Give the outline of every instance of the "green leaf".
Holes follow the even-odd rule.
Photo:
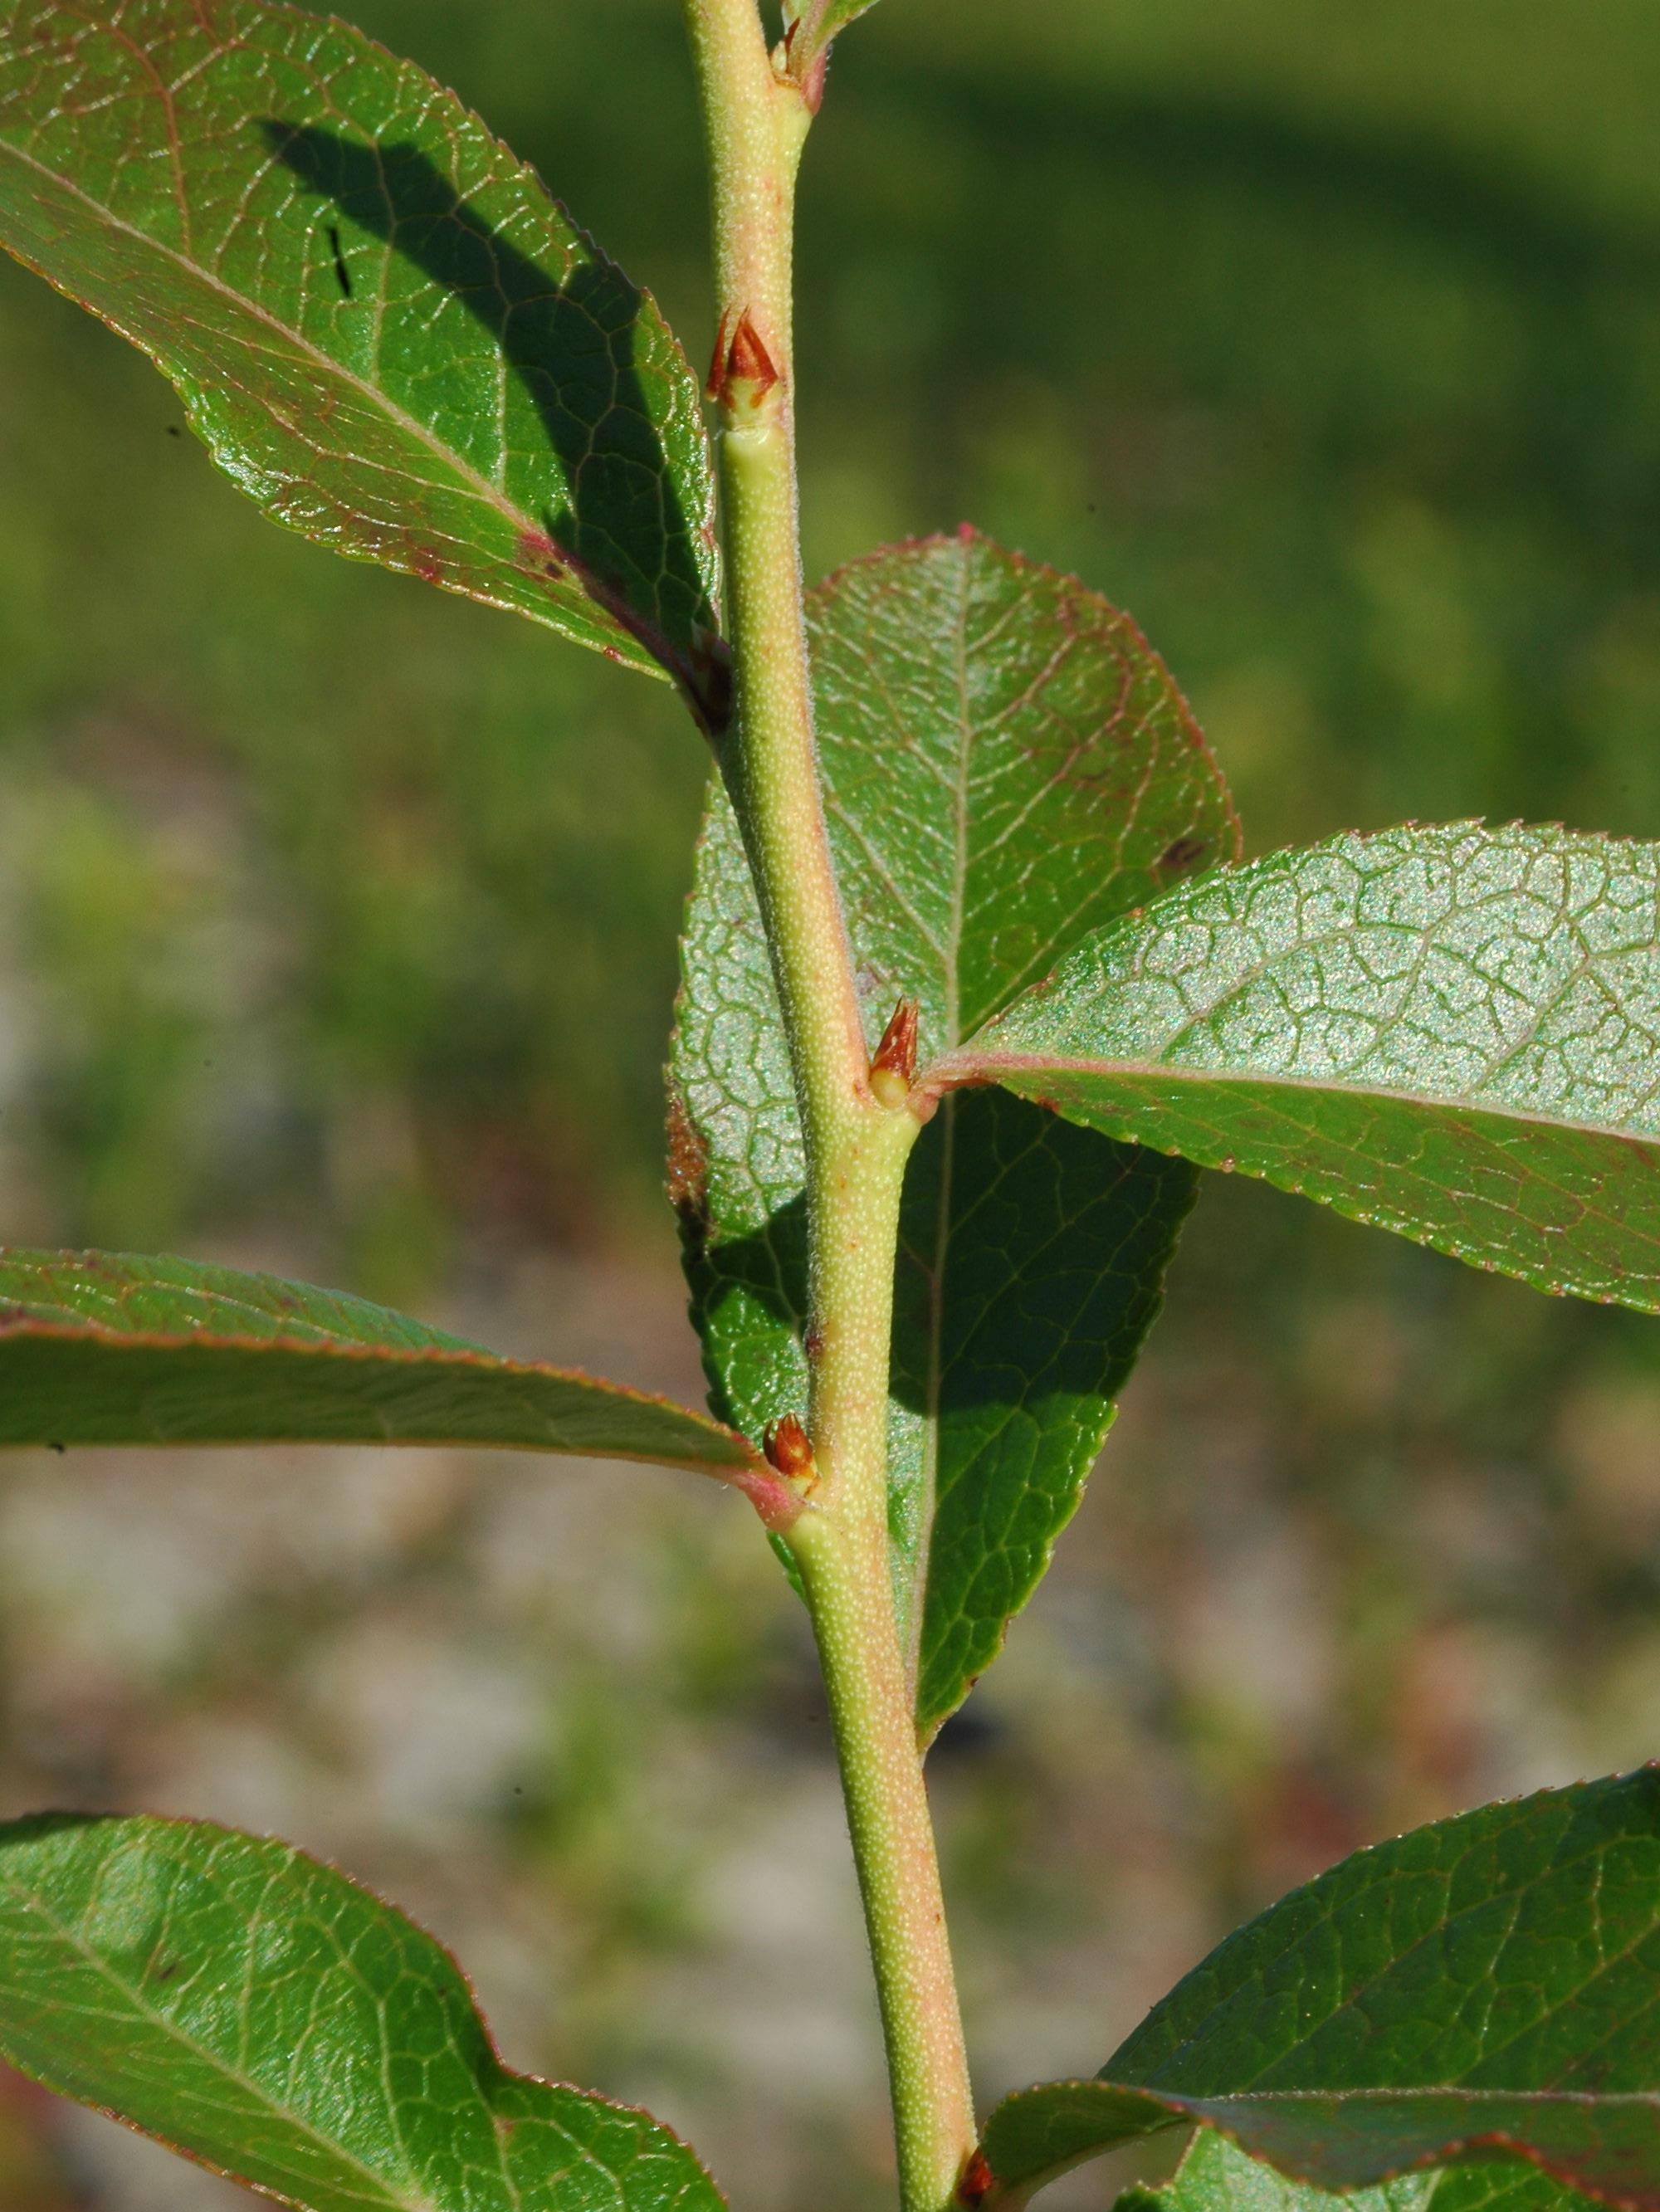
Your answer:
[[[241,1444],[277,1442],[458,1444],[631,1459],[685,1468],[750,1486],[766,1479],[741,1437],[673,1403],[552,1367],[508,1359],[356,1297],[183,1260],[95,1253],[49,1253],[0,1249],[0,1445]]]
[[[1274,2170],[1248,2157],[1216,2130],[1197,2130],[1176,2178],[1163,2188],[1134,2188],[1120,2197],[1115,2212],[1596,2212],[1595,2202],[1566,2188],[1534,2169],[1517,2163],[1442,2167],[1407,2174],[1373,2188],[1340,2195],[1287,2180]]]
[[[1186,885],[1091,939],[937,1075],[994,1080],[1096,1130],[1259,1176],[1478,1265],[1517,1276],[1541,1289],[1660,1311],[1660,847],[1543,828],[1461,824],[1341,837]]]
[[[1183,869],[1233,854],[1237,831],[1222,781],[1167,673],[1128,620],[1082,586],[968,533],[886,550],[841,574],[813,596],[810,615],[826,808],[873,1046],[901,994],[918,1001],[922,1054],[945,1054],[1043,971],[1077,936],[1143,901]],[[1114,1150],[1021,1103],[991,1093],[947,1099],[921,1137],[907,1182],[898,1276],[891,1441],[896,1591],[926,1738],[961,1700],[1037,1583],[1102,1445],[1120,1389],[1158,1306],[1162,1274],[1194,1191],[1186,1167],[1130,1146]],[[748,1432],[806,1406],[806,1259],[801,1140],[760,916],[732,811],[717,789],[702,836],[683,949],[683,986],[672,1066],[671,1185],[686,1228],[689,1274],[717,1407]]]
[[[1093,2081],[1053,2083],[1006,2100],[989,2121],[983,2149],[994,2175],[1016,2201],[1079,2158],[1188,2119],[1220,2129],[1252,2155],[1316,2188],[1347,2192],[1418,2166],[1503,2158],[1528,2160],[1567,2187],[1625,2207],[1660,2207],[1660,2046],[1652,2027],[1660,2000],[1660,1769],[1484,1808],[1362,1852],[1280,1902],[1227,1941],[1155,2008]]]
[[[222,468],[275,519],[350,556],[372,560],[537,620],[635,667],[668,673],[716,714],[713,477],[696,380],[652,301],[605,258],[526,168],[446,90],[340,22],[261,0],[0,0],[0,243],[149,354],[180,392],[190,421]]]
[[[363,1888],[289,1846],[212,1826],[145,1818],[46,1816],[0,1828],[0,2054],[50,2089],[102,2107],[198,2160],[308,2212],[717,2212],[724,2200],[691,2151],[645,2114],[506,2070],[453,1961],[429,1936]]]

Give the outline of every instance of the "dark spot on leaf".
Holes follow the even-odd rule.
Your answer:
[[[339,231],[337,226],[330,225],[327,233],[332,253],[335,270],[343,297],[349,301],[353,295],[352,283],[342,248]]]
[[[518,542],[520,558],[526,566],[553,576],[560,576],[565,573],[567,562],[551,538],[540,532],[526,531],[520,533]]]
[[[171,424],[167,426],[166,434],[175,439],[182,437],[183,434],[182,428],[179,426]]]
[[[154,1982],[164,1984],[172,1981],[183,1971],[185,1961],[178,1957],[168,1957],[158,1962],[152,1970],[149,1978]]]
[[[1152,873],[1162,882],[1189,872],[1204,858],[1209,849],[1207,839],[1183,836],[1174,841],[1153,864]]]

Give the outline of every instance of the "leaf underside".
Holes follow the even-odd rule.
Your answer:
[[[969,1045],[958,1064],[1106,1133],[1169,1149],[1210,1168],[1238,1169],[1542,1290],[1660,1311],[1660,847],[1545,828],[1457,824],[1344,837],[1211,877],[1098,933]]]
[[[1225,786],[1168,674],[1129,621],[1080,586],[964,532],[886,550],[842,573],[812,596],[810,621],[825,805],[872,1046],[901,994],[918,1000],[922,1060],[951,1049],[1084,934],[1189,869],[1234,854],[1237,832]],[[947,1101],[923,1133],[907,1178],[897,1284],[890,1450],[896,1594],[925,1740],[964,1696],[1039,1578],[1104,1438],[1118,1390],[1157,1309],[1163,1273],[1194,1193],[1190,1170],[1146,1151],[1108,1146],[1024,1104],[992,1092]],[[806,1242],[800,1134],[760,915],[731,808],[716,789],[702,838],[683,948],[683,981],[672,1069],[671,1185],[684,1223],[693,1302],[718,1408],[748,1432],[806,1407]]]
[[[600,253],[540,184],[450,93],[340,22],[259,0],[0,0],[0,243],[147,353],[173,384],[215,459],[270,515],[313,539],[528,617],[629,665],[708,691],[717,586],[712,471],[696,380],[653,302]]]
[[[1423,2170],[1355,2192],[1336,2194],[1288,2180],[1272,2168],[1252,2160],[1213,2128],[1197,2130],[1176,2178],[1161,2189],[1134,2188],[1120,2197],[1115,2212],[1595,2212],[1596,2201],[1565,2187],[1538,2170],[1515,2160]]]
[[[1651,1770],[1482,1808],[1363,1851],[1282,1900],[1225,1942],[1150,2014],[1092,2082],[1052,2083],[1005,2100],[987,2127],[984,2152],[1000,2185],[1019,2197],[1078,2160],[1170,2124],[1198,2119],[1296,2180],[1337,2192],[1372,2185],[1413,2167],[1497,2158],[1527,2161],[1566,2189],[1649,2212],[1660,2204],[1660,2050],[1651,2027],[1660,1997],[1660,1771]]]
[[[744,1440],[690,1410],[574,1372],[508,1360],[360,1298],[177,1259],[106,1254],[35,1252],[0,1249],[0,1445],[241,1444],[268,1443],[452,1444],[637,1459],[741,1480],[754,1466]]]
[[[47,2088],[100,2106],[207,2165],[308,2212],[717,2212],[724,2200],[690,2150],[646,2114],[508,2072],[497,2057],[459,1969],[433,1938],[363,1888],[287,1845],[205,1826],[143,1818],[43,1817],[0,1828],[0,2054]]]

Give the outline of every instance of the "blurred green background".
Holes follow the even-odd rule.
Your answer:
[[[807,555],[812,570],[963,518],[1098,585],[1137,616],[1183,681],[1235,785],[1252,850],[1406,817],[1525,816],[1660,836],[1660,17],[1645,0],[886,0],[839,53],[805,184],[800,310]],[[0,268],[0,1181],[8,1241],[176,1249],[349,1285],[521,1348],[696,1392],[658,1162],[661,1060],[703,761],[671,696],[519,624],[331,557],[268,526],[207,465],[154,373],[73,307]],[[801,1620],[742,1509],[670,1477],[474,1458],[344,1454],[14,1459],[0,1487],[0,1806],[141,1804],[283,1830],[398,1894],[460,1949],[514,2060],[653,2103],[754,2212],[879,2202],[889,2152],[849,1875]],[[1635,1318],[1538,1299],[1248,1185],[1212,1188],[1183,1246],[1167,1316],[1055,1572],[933,1769],[982,2093],[1100,2063],[1142,2007],[1237,1916],[1359,1843],[1422,1817],[1660,1752],[1660,1337]],[[664,305],[700,363],[711,341],[697,125],[672,0],[357,0],[356,21],[458,86]],[[246,2200],[16,2086],[0,2091],[3,2212],[190,2212]],[[1101,2170],[1067,2183],[1074,2206],[1110,2201]]]

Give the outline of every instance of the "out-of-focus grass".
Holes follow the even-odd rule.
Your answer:
[[[964,517],[1098,585],[1135,612],[1189,689],[1237,789],[1253,850],[1354,824],[1484,811],[1660,836],[1660,23],[1644,0],[885,0],[838,55],[804,191],[801,312],[807,549],[814,569]],[[658,1072],[702,760],[672,699],[516,623],[331,558],[268,527],[205,465],[153,373],[66,303],[0,269],[0,1180],[6,1236],[269,1257],[562,1355],[692,1390],[657,1181]],[[845,1863],[799,1619],[749,1533],[704,1498],[489,1463],[20,1462],[0,1492],[4,1800],[151,1802],[290,1828],[409,1896],[473,1960],[516,2054],[663,2103],[754,2205],[868,2202],[885,2154]],[[1056,1572],[936,1769],[982,2086],[1098,2062],[1144,2002],[1237,1913],[1371,1834],[1502,1791],[1660,1749],[1660,1366],[1651,1323],[1536,1299],[1257,1189],[1219,1183],[1189,1233],[1168,1316]],[[458,85],[666,306],[699,360],[708,345],[701,157],[675,9],[662,0],[359,0],[358,21]],[[75,2136],[84,2202],[133,2212],[184,2187]]]

